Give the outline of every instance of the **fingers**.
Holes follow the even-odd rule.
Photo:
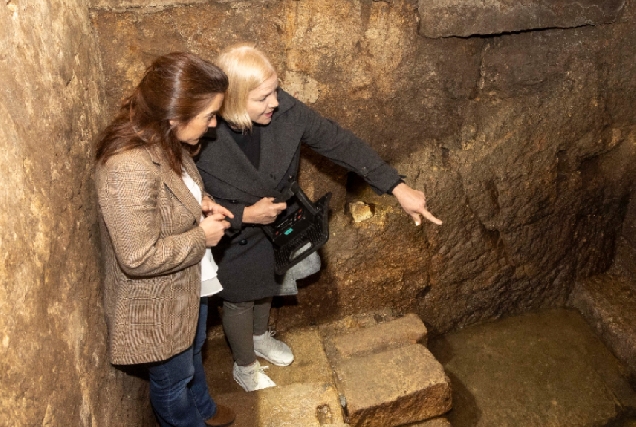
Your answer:
[[[424,214],[424,217],[431,222],[437,225],[442,225],[443,222],[439,219],[433,215],[427,210]]]
[[[215,204],[215,206],[213,208],[213,212],[215,213],[219,213],[225,216],[225,217],[234,218],[234,216],[232,212],[223,206],[221,205]]]
[[[414,213],[410,215],[412,217],[414,221],[416,226],[419,226],[421,223],[421,219],[420,214],[416,213]]]
[[[219,204],[209,201],[207,204],[205,198],[202,204],[202,209],[206,216],[210,216],[211,214],[218,213],[230,218],[234,218],[233,214],[230,210]]]
[[[414,212],[410,214],[414,221],[416,226],[420,226],[422,217],[427,220],[437,225],[441,225],[442,221],[433,215],[426,209],[422,208],[419,212]]]
[[[201,204],[202,211],[205,213],[212,211],[214,207],[214,205],[212,201],[208,199],[203,199],[202,203]]]
[[[421,211],[422,216],[429,221],[437,225],[441,225],[442,221],[431,214],[428,210],[425,209]],[[420,225],[418,221],[416,219],[416,225]]]
[[[231,226],[229,222],[225,220],[226,216],[220,213],[213,213],[203,220],[212,223],[214,222],[221,226],[223,230],[227,229]]]
[[[263,199],[265,199],[269,202],[272,208],[273,208],[279,213],[284,210],[287,206],[286,202],[281,202],[277,203],[275,202],[275,198],[269,197],[265,198]]]
[[[203,229],[206,239],[206,246],[215,246],[220,241],[223,236],[225,231],[231,226],[229,222],[225,220],[225,215],[219,213],[215,213],[205,218],[200,224]]]
[[[216,221],[223,221],[225,218],[227,216],[222,213],[218,212],[215,212],[207,218],[211,218]]]

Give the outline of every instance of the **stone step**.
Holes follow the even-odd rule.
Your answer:
[[[442,366],[422,344],[426,342],[427,330],[420,318],[413,314],[397,318],[365,318],[345,319],[322,328],[326,354],[336,375],[336,386],[346,402],[347,421],[354,426],[377,426],[388,427],[425,420],[445,414],[451,408],[451,393],[450,384]]]
[[[345,358],[362,355],[376,353],[383,350],[402,346],[406,344],[422,343],[426,345],[427,330],[424,324],[418,316],[414,314],[410,314],[385,323],[380,323],[372,327],[367,327],[343,333],[327,338],[328,344],[332,345],[337,356]]]
[[[576,283],[569,299],[569,305],[580,311],[585,319],[596,331],[601,338],[616,356],[620,360],[630,369],[632,377],[636,380],[636,288],[633,282],[621,275],[605,274],[592,277]]]
[[[336,386],[345,399],[348,417],[347,421],[354,427],[391,427],[425,420],[442,415],[451,409],[452,404],[450,382],[446,375],[442,366],[424,346],[417,344],[411,344],[363,356],[356,356],[336,361],[333,366],[336,373]]]
[[[232,357],[222,332],[218,327],[210,331],[205,352],[206,375],[213,397],[220,403],[227,404],[237,411],[237,425],[246,427],[295,426],[310,427],[377,426],[388,427],[417,422],[414,426],[429,427],[449,427],[446,420],[438,417],[450,409],[450,386],[441,366],[421,343],[426,341],[426,327],[416,315],[409,315],[398,318],[370,314],[353,316],[321,327],[291,329],[275,336],[290,345],[295,356],[294,362],[288,367],[277,367],[260,358],[261,364],[269,367],[266,372],[278,386],[273,388],[246,393],[232,379]]]

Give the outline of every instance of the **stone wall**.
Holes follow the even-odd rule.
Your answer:
[[[314,196],[333,191],[332,238],[323,251],[324,268],[319,277],[304,282],[296,302],[278,309],[278,327],[324,322],[348,314],[390,308],[397,314],[416,310],[435,333],[514,313],[563,304],[575,280],[605,271],[612,262],[617,235],[626,214],[633,225],[634,204],[628,209],[636,152],[636,38],[633,0],[524,1],[306,0],[214,1],[196,0],[87,0],[51,1],[5,0],[0,7],[0,138],[5,148],[0,158],[3,208],[0,212],[0,332],[0,424],[15,426],[152,426],[146,382],[111,367],[106,359],[92,172],[93,141],[123,95],[136,83],[146,65],[157,55],[173,50],[190,50],[212,59],[223,46],[239,41],[254,41],[272,56],[284,87],[325,115],[358,133],[407,177],[408,183],[427,192],[431,210],[445,221],[442,227],[425,224],[417,229],[390,197],[377,197],[345,171],[308,152],[303,157],[302,185]],[[356,223],[348,206],[355,201],[367,204],[370,217]],[[623,227],[623,251],[633,253],[633,232]],[[475,20],[466,23],[466,9]]]
[[[102,80],[99,56],[85,0],[52,1],[6,0],[0,6],[0,139],[3,149],[0,158],[1,191],[0,228],[0,278],[0,426],[104,426],[143,425],[138,419],[149,414],[139,410],[139,398],[148,406],[143,382],[115,371],[106,360],[105,327],[101,306],[96,219],[92,178],[93,139],[104,124]]]
[[[633,107],[636,96],[636,39],[633,1],[528,1],[516,2],[453,0],[422,1],[406,0],[287,0],[186,2],[101,0],[95,3],[92,14],[104,60],[108,108],[111,112],[154,56],[173,50],[191,50],[212,60],[222,47],[240,41],[254,42],[269,54],[279,71],[282,86],[324,114],[363,137],[415,187],[426,191],[432,212],[445,221],[441,228],[428,224],[416,228],[390,197],[377,197],[345,171],[308,152],[303,159],[301,184],[314,196],[333,191],[332,238],[322,252],[325,266],[319,277],[304,282],[295,304],[284,305],[279,311],[278,327],[323,322],[342,315],[388,307],[398,312],[417,311],[434,333],[505,315],[564,304],[575,279],[605,271],[612,262],[616,237],[627,209],[636,153],[636,120]],[[349,202],[364,201],[374,216],[356,223],[348,211]],[[474,18],[466,29],[466,9]]]
[[[627,211],[617,243],[616,254],[610,272],[616,274],[632,279],[634,287],[636,283],[632,278],[636,278],[636,188],[633,187]]]

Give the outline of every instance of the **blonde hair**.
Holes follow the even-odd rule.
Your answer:
[[[249,130],[253,127],[247,110],[248,94],[277,72],[264,53],[249,44],[240,44],[223,51],[217,59],[216,63],[228,76],[229,84],[220,113],[223,119],[242,130]]]

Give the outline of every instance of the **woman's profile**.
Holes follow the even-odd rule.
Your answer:
[[[109,357],[113,365],[138,365],[147,370],[150,383],[150,400],[159,425],[190,427],[223,426],[232,424],[236,414],[229,408],[215,403],[208,391],[201,356],[205,335],[207,312],[207,296],[202,294],[202,262],[207,248],[217,244],[229,226],[225,218],[233,214],[204,195],[201,178],[190,155],[198,149],[199,139],[208,128],[216,126],[216,114],[221,106],[228,83],[226,75],[214,65],[190,53],[172,53],[158,58],[149,66],[140,82],[123,104],[115,118],[103,133],[97,145],[95,178],[98,198],[104,278],[104,304],[109,337]],[[206,279],[216,280],[216,269],[214,264],[206,273]]]

